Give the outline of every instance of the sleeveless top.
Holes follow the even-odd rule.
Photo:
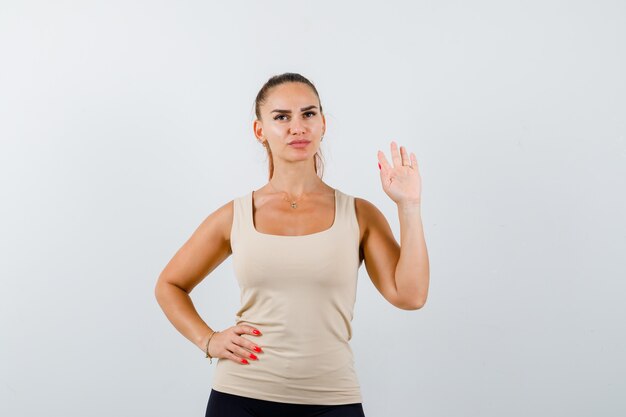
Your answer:
[[[245,334],[240,335],[260,346],[264,352],[256,353],[258,360],[248,359],[249,364],[241,364],[229,359],[217,359],[212,387],[218,391],[257,399],[287,403],[329,405],[360,403],[362,398],[349,340],[352,336],[351,320],[355,301],[359,265],[359,228],[354,205],[354,197],[335,189],[335,218],[331,227],[320,232],[297,236],[272,235],[258,232],[253,223],[252,192],[234,199],[234,211],[230,238],[233,258],[233,267],[241,292],[240,296],[241,306],[235,316],[235,323],[252,326],[260,330],[261,336]]]

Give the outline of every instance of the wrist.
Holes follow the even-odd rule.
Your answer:
[[[213,356],[211,356],[210,351],[210,343],[213,338],[218,332],[219,331],[214,331],[208,336],[206,344],[204,351],[205,351],[205,357],[210,359],[210,363],[212,363]]]
[[[204,352],[206,352],[206,347],[207,343],[212,335],[216,332],[215,331],[211,329],[207,329],[209,330],[205,333],[203,335],[199,340],[194,344]]]
[[[398,209],[402,210],[403,211],[419,211],[421,208],[421,200],[405,200],[407,201],[402,201],[398,203],[397,202]]]

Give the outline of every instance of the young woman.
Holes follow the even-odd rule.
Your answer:
[[[397,204],[402,244],[397,243],[384,215],[367,200],[354,197],[324,183],[321,178],[320,146],[327,125],[317,90],[309,80],[299,74],[287,73],[270,78],[256,97],[256,118],[253,128],[256,139],[266,149],[269,162],[269,180],[263,187],[229,201],[209,215],[169,262],[159,277],[155,290],[158,303],[177,330],[204,351],[207,358],[219,358],[206,411],[206,417],[292,416],[351,417],[364,416],[361,394],[349,341],[352,335],[351,323],[356,292],[358,270],[363,260],[372,282],[385,299],[398,308],[412,310],[422,308],[427,298],[429,283],[429,263],[421,219],[421,181],[415,155],[391,141],[391,164],[382,151],[377,152],[382,189]],[[216,332],[199,317],[189,296],[191,290],[232,253],[235,273],[241,290],[241,307],[237,313],[236,325]]]

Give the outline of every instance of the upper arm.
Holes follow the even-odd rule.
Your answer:
[[[233,212],[233,202],[232,200],[213,212],[202,222],[169,262],[159,276],[157,284],[164,282],[175,285],[188,293],[232,253],[230,242],[230,231],[232,226]]]
[[[398,297],[395,279],[395,271],[400,255],[400,246],[396,240],[389,224],[379,209],[367,200],[355,197],[355,206],[360,227],[363,231],[363,236],[361,242],[361,251],[367,272],[373,284],[386,300],[398,308],[403,308],[401,301]]]

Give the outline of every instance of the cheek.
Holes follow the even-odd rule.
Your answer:
[[[270,136],[270,137],[274,136],[279,136],[282,134],[283,130],[280,126],[270,125],[272,126],[267,126],[265,129],[265,136]]]

